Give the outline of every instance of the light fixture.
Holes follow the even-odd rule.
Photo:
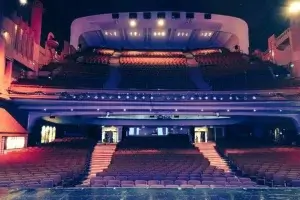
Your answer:
[[[157,24],[157,25],[161,27],[165,25],[165,23],[164,19],[158,19]]]
[[[28,3],[27,0],[19,0],[20,5],[23,6],[24,6]]]
[[[136,20],[130,20],[129,23],[130,27],[136,27],[137,23]]]
[[[288,12],[291,14],[296,14],[300,13],[300,2],[298,1],[294,1],[296,2],[292,2],[288,7]]]
[[[8,38],[9,33],[7,31],[3,30],[4,31],[1,31],[2,36],[6,39]]]

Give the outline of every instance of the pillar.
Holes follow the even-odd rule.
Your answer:
[[[13,63],[13,61],[12,60],[8,60],[6,63],[6,65],[4,75],[4,89],[5,91],[10,87],[12,80]]]
[[[35,0],[33,4],[31,18],[31,28],[33,29],[34,33],[34,40],[36,44],[40,45],[41,38],[42,22],[43,9],[43,5],[40,0]]]
[[[4,91],[4,75],[6,63],[5,62],[6,58],[5,57],[5,39],[2,34],[1,32],[0,34],[0,93],[3,93]]]
[[[224,139],[225,135],[225,129],[226,128],[222,127],[222,136]]]
[[[300,13],[295,13],[290,16],[290,31],[289,35],[291,48],[292,57],[292,61],[291,61],[293,65],[292,73],[294,77],[300,77],[300,40],[299,36],[300,32]]]
[[[217,140],[217,129],[218,128],[214,127],[214,137],[215,143]]]
[[[208,129],[205,133],[205,143],[209,142],[208,141]]]

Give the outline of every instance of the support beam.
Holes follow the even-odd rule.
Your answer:
[[[10,87],[12,80],[13,63],[13,61],[12,60],[7,60],[4,74],[4,89],[6,94],[8,88]]]
[[[0,94],[3,94],[4,92],[4,81],[5,65],[6,67],[5,61],[6,57],[5,59],[5,39],[2,34],[1,32],[0,35]],[[0,26],[1,24],[3,22],[0,22]]]

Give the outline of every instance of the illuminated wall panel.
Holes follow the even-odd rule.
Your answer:
[[[6,137],[5,146],[5,150],[20,149],[25,147],[25,137]]]
[[[49,143],[54,141],[56,137],[56,127],[48,126],[42,126],[41,133],[41,143]]]

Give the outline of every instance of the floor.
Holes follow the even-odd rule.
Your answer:
[[[3,200],[269,200],[267,199],[276,200],[300,200],[300,189],[279,188],[273,189],[268,188],[264,189],[263,188],[257,189],[230,189],[226,188],[204,189],[156,189],[134,188],[119,188],[115,189],[111,188],[64,188],[60,189],[19,189],[12,190],[4,189],[0,189],[0,199]]]

